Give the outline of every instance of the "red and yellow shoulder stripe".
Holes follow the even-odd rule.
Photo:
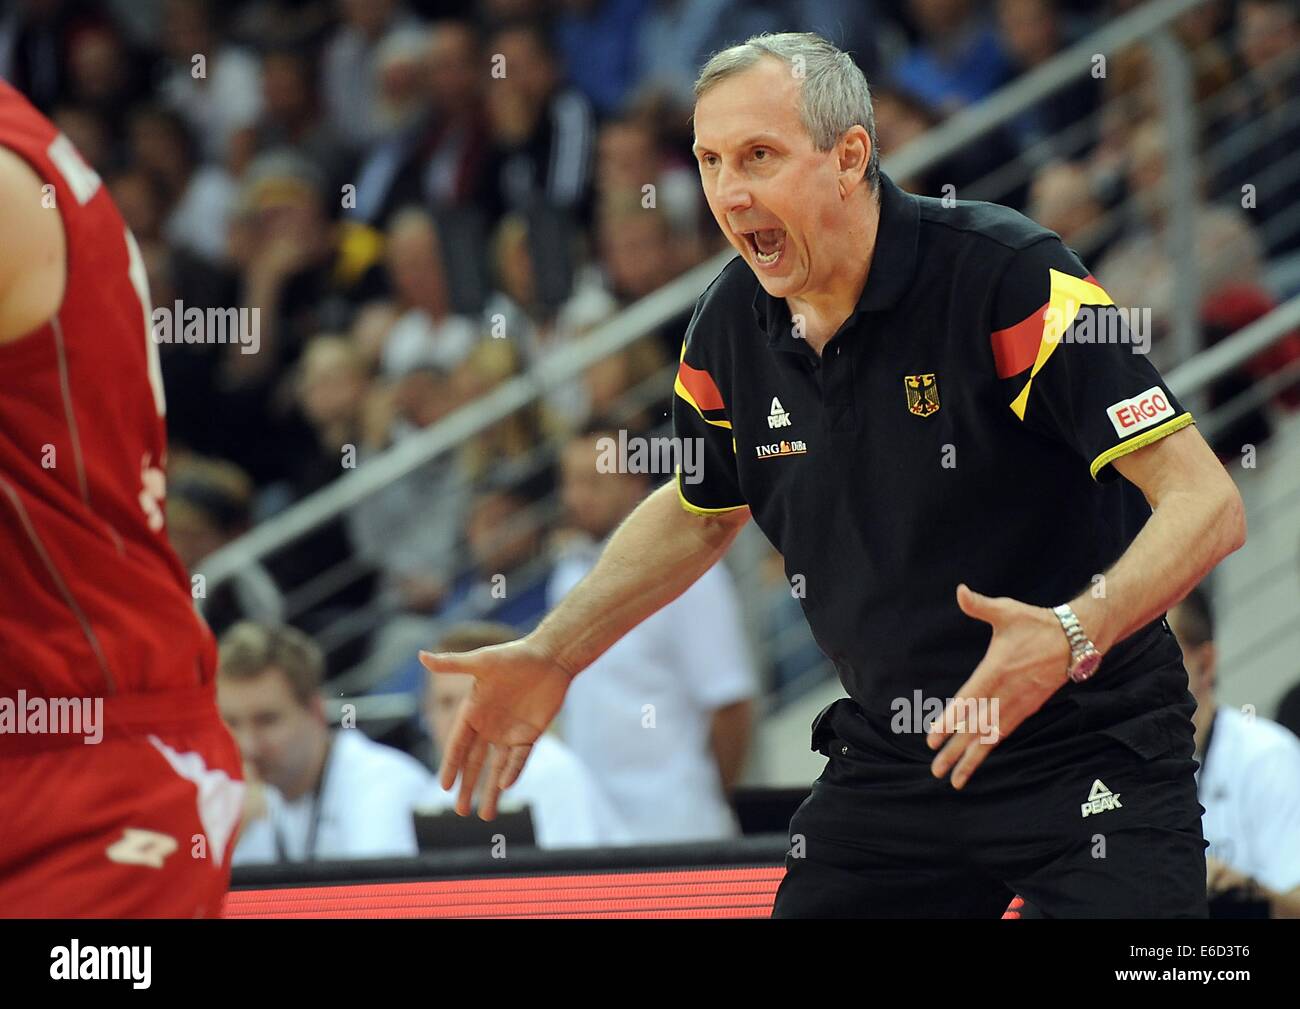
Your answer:
[[[1010,405],[1017,417],[1023,420],[1033,379],[1051,356],[1084,305],[1113,305],[1112,300],[1091,274],[1081,279],[1051,268],[1050,273],[1050,292],[1048,301],[1017,323],[991,333],[991,343],[998,377],[1006,379],[1032,368],[1021,391]]]
[[[715,381],[706,370],[694,368],[685,362],[685,343],[683,345],[679,368],[674,384],[674,392],[694,409],[701,418],[711,425],[731,429],[732,425],[725,415],[725,404]]]

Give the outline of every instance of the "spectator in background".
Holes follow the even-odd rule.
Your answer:
[[[994,25],[986,20],[979,6],[971,0],[908,0],[907,7],[919,30],[920,40],[893,68],[894,83],[946,115],[986,97],[1012,77],[1012,65]]]
[[[322,488],[348,470],[356,467],[373,444],[365,427],[368,401],[372,393],[370,376],[363,357],[354,343],[341,335],[321,334],[312,339],[304,351],[297,368],[295,394],[299,410],[315,434],[314,451],[299,456],[286,465],[286,471],[292,480],[296,497],[304,496]]]
[[[1168,250],[1166,196],[1167,177],[1164,125],[1148,120],[1134,131],[1127,152],[1127,177],[1132,209],[1133,227],[1099,263],[1096,272],[1117,306],[1150,306],[1154,331],[1153,360],[1159,368],[1167,368],[1178,362],[1171,361],[1160,339],[1169,324],[1176,295],[1174,269]],[[1235,207],[1205,203],[1194,216],[1196,278],[1194,285],[1203,303],[1227,285],[1237,283],[1259,284],[1263,274],[1263,248],[1246,215]]]
[[[643,428],[653,426],[654,420],[663,418],[667,411],[666,399],[672,380],[671,372],[664,374],[669,361],[661,343],[652,337],[645,337],[593,364],[584,374],[582,395],[588,408],[583,423],[589,423],[591,417],[612,417],[631,427]]]
[[[422,25],[402,28],[389,33],[378,45],[375,55],[378,83],[374,112],[376,117],[374,142],[408,134],[424,119],[428,111],[429,95],[427,62],[431,41],[430,31]]]
[[[497,485],[478,491],[469,510],[464,534],[471,565],[457,576],[438,619],[444,624],[479,618],[509,625],[521,636],[534,628],[546,611],[546,586],[549,569],[542,546],[544,527],[536,505],[540,494],[529,486],[507,484],[503,478]]]
[[[1268,314],[1277,307],[1277,302],[1264,288],[1256,284],[1230,284],[1221,287],[1203,302],[1201,313],[1204,340],[1207,347],[1216,344]],[[1269,346],[1237,368],[1225,374],[1212,383],[1208,391],[1208,407],[1212,410],[1227,404],[1273,373],[1282,371],[1300,358],[1300,328]],[[1224,462],[1240,460],[1241,447],[1246,444],[1261,444],[1272,435],[1273,426],[1265,401],[1216,431],[1211,443]],[[1300,377],[1278,391],[1273,400],[1281,409],[1300,409]]]
[[[0,12],[0,76],[20,90],[36,107],[47,114],[67,98],[71,36],[81,14],[69,0],[48,0],[43,3],[9,3]]]
[[[547,732],[535,742],[529,761],[515,784],[504,794],[500,808],[504,813],[523,806],[530,809],[538,848],[571,848],[619,844],[628,841],[628,832],[587,767],[554,734]],[[423,715],[440,748],[450,739],[459,708],[474,686],[473,676],[428,673],[423,695]],[[464,652],[514,640],[519,634],[508,625],[488,622],[467,622],[451,626],[438,638],[438,652]],[[420,804],[421,810],[441,810],[454,808],[458,793],[445,791],[436,783]]]
[[[544,300],[537,281],[535,262],[537,256],[546,252],[532,238],[527,217],[512,213],[501,220],[492,240],[492,271],[496,287],[484,311],[484,325],[495,338],[507,339],[528,367],[536,366],[551,352],[565,345],[617,311],[618,303],[606,289],[596,271],[584,270],[567,299],[557,307]],[[561,399],[573,399],[574,389],[556,389],[553,406],[564,408]]]
[[[1012,126],[1021,147],[1026,150],[1045,141],[1050,148],[1035,159],[1039,163],[1049,156],[1070,158],[1085,155],[1097,143],[1098,127],[1092,120],[1100,103],[1102,82],[1088,73],[1055,90],[1013,121]],[[1069,24],[1057,0],[999,0],[996,8],[999,30],[1016,75],[1027,73],[1044,64],[1081,37],[1084,31]]]
[[[881,11],[881,7],[893,7],[893,3],[882,4],[874,0],[856,0],[851,5],[838,0],[781,0],[779,7],[783,15],[782,29],[816,33],[843,51],[850,53],[869,81],[882,76],[881,35],[890,35],[898,29]]]
[[[449,372],[464,360],[480,339],[480,329],[473,319],[453,313],[441,245],[434,220],[428,212],[416,207],[409,207],[397,213],[389,227],[385,247],[385,263],[389,280],[401,313],[388,334],[382,357],[383,372],[390,376],[408,371],[411,360],[427,361]]]
[[[739,0],[653,0],[642,21],[637,41],[635,91],[642,100],[649,93],[664,95],[675,108],[690,110],[694,103],[692,85],[698,71],[711,55],[732,43],[765,31],[776,32],[784,29],[780,13],[772,4]]]
[[[431,615],[440,605],[450,584],[468,490],[455,453],[443,453],[381,489],[348,514],[348,526],[359,554],[380,573],[381,607],[387,612]],[[388,412],[387,441],[371,451],[407,440],[446,416],[460,404],[449,372],[434,360],[414,358],[404,363],[401,371],[388,377],[389,391],[375,393],[385,398],[381,410]],[[426,625],[417,632],[427,640],[428,632]]]
[[[1198,704],[1194,717],[1199,799],[1204,808],[1203,827],[1209,846],[1207,853],[1208,887],[1211,898],[1231,893],[1267,900],[1273,917],[1300,917],[1300,741],[1276,723],[1217,703],[1216,695],[1218,655],[1214,640],[1214,620],[1209,598],[1204,589],[1196,587],[1169,615],[1169,621],[1183,650],[1191,690]]]
[[[70,35],[68,101],[99,116],[114,133],[120,133],[128,109],[146,97],[146,82],[142,70],[149,65],[140,53],[132,51],[117,28],[109,24],[90,23],[79,27]]]
[[[173,460],[169,468],[166,506],[168,537],[186,571],[194,575],[207,557],[250,529],[252,482],[238,467],[222,460],[188,456]],[[255,614],[262,619],[278,622],[284,618],[283,597],[262,564],[248,564],[224,584],[209,587],[205,581],[192,584],[195,602],[210,627],[218,635],[246,615]]]
[[[681,249],[679,270],[704,258],[700,233],[705,211],[696,164],[671,153],[659,139],[654,122],[643,116],[628,116],[606,122],[599,132],[596,184],[599,206],[616,213],[619,208],[653,209],[665,216],[674,237],[674,246]]]
[[[560,0],[554,26],[555,46],[568,80],[585,95],[600,115],[607,116],[621,111],[634,81],[636,66],[636,42],[641,20],[649,4],[649,0]]]
[[[335,134],[357,151],[382,137],[384,123],[379,113],[380,93],[379,47],[389,35],[400,30],[419,29],[421,23],[404,10],[397,0],[337,0],[343,20],[324,47],[321,83],[329,122]]]
[[[437,23],[430,33],[424,71],[428,82],[428,111],[417,126],[372,147],[358,168],[355,217],[378,227],[386,227],[393,212],[412,203],[434,209],[475,205],[483,199],[484,178],[488,173],[489,138],[483,100],[483,87],[487,74],[475,29],[464,22],[445,21]]]
[[[888,87],[873,87],[871,91],[879,147],[882,152],[897,153],[940,122],[939,116],[923,102],[904,91]],[[932,170],[899,179],[898,184],[906,190],[920,194],[933,196],[937,191],[936,172]]]
[[[178,112],[201,143],[204,158],[224,164],[235,176],[241,173],[249,151],[232,143],[236,135],[253,127],[261,110],[260,65],[256,56],[242,47],[228,43],[217,33],[211,0],[166,0],[164,8],[163,50],[166,70],[158,92],[165,103]]]
[[[412,810],[434,783],[427,769],[407,753],[371,741],[359,728],[330,728],[321,694],[323,662],[319,648],[307,637],[291,628],[244,622],[233,627],[220,639],[217,682],[218,706],[242,753],[248,785],[244,823],[231,864],[314,861],[320,859],[397,857],[417,854]]]
[[[503,212],[528,210],[541,202],[585,220],[589,210],[594,119],[589,100],[564,82],[546,33],[536,22],[519,22],[497,29],[487,44],[501,75],[494,71],[487,82],[486,101],[494,148],[492,159],[495,181],[493,221]]]
[[[653,293],[680,273],[684,264],[667,215],[656,209],[646,209],[637,201],[613,202],[602,205],[598,228],[598,247],[607,287],[622,308]],[[658,327],[656,331],[664,353],[670,360],[677,357],[691,314],[689,309],[674,316]]]
[[[128,120],[129,151],[132,168],[149,176],[157,188],[163,213],[162,234],[175,251],[209,266],[223,265],[227,256],[227,228],[237,195],[237,187],[229,172],[217,164],[203,162],[193,133],[177,113],[159,106],[143,105],[133,110]]]
[[[1069,248],[1073,249],[1086,261],[1095,261],[1104,257],[1114,240],[1116,224],[1108,214],[1087,168],[1081,164],[1067,161],[1046,164],[1035,175],[1030,191],[1028,216],[1058,234]]]
[[[280,149],[260,154],[246,172],[231,229],[230,256],[239,273],[238,304],[260,307],[262,351],[252,355],[233,355],[227,362],[227,377],[231,382],[258,381],[295,362],[306,340],[321,330],[343,330],[359,306],[382,295],[386,284],[377,246],[364,240],[354,247],[355,231],[336,222],[341,210],[340,201],[327,192],[325,180],[317,167],[290,150]]]
[[[744,637],[735,591],[725,565],[718,563],[677,599],[630,631],[571,684],[559,717],[565,742],[591,770],[631,832],[633,844],[732,838],[738,830],[726,798],[740,778],[750,739],[756,681]],[[592,422],[565,447],[561,462],[561,494],[571,534],[548,585],[548,604],[554,607],[593,566],[604,541],[653,487],[650,475],[610,470],[610,445],[618,446],[621,431],[614,425]],[[624,430],[628,446],[642,436]]]
[[[1295,154],[1300,148],[1300,14],[1291,0],[1242,0],[1237,7],[1236,35],[1238,55],[1247,72],[1241,86],[1233,89],[1234,100],[1213,138],[1221,149],[1217,188],[1225,199],[1240,204],[1251,186],[1251,216],[1257,220],[1270,256],[1300,253],[1300,224],[1295,220],[1300,209],[1300,170],[1295,163]]]
[[[107,173],[118,161],[118,153],[107,123],[101,117],[86,109],[73,105],[61,105],[55,109],[50,118],[61,131],[66,134],[87,164],[102,175]]]
[[[524,405],[471,437],[462,447],[459,462],[466,475],[474,481],[482,481],[501,471],[518,471],[541,446],[553,422],[547,415],[544,404],[535,402]],[[519,375],[522,363],[516,348],[504,340],[483,340],[457,370],[453,378],[458,401],[465,402],[484,396],[499,385]]]
[[[327,120],[318,89],[318,73],[313,49],[297,46],[281,45],[269,49],[262,57],[261,114],[253,130],[255,150],[287,149],[292,151],[318,168],[329,192],[337,192],[350,158],[344,144]]]
[[[1001,204],[1020,208],[1027,198],[1027,185],[1013,182],[1010,187],[1004,182],[990,189],[986,178],[997,175],[1017,158],[1018,149],[1014,137],[1007,129],[999,127],[982,134],[978,142],[959,149],[924,171],[907,179],[909,191],[941,199],[995,199]],[[871,89],[877,124],[877,138],[881,151],[893,154],[943,121],[939,111],[917,96],[899,88],[884,87]]]

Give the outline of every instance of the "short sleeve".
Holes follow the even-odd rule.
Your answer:
[[[684,338],[678,372],[674,383],[673,414],[674,434],[682,448],[676,480],[680,499],[686,510],[703,515],[715,514],[745,507],[746,502],[739,488],[735,442],[730,418],[714,374],[703,352],[700,326],[702,315],[702,302],[697,306]]]
[[[991,343],[1000,391],[1013,417],[1037,433],[1064,444],[1081,458],[1099,482],[1117,476],[1111,463],[1194,422],[1149,360],[1151,335],[1150,308],[1142,306],[1117,306],[1075,255],[1054,235],[1016,252],[1003,273],[994,298]]]

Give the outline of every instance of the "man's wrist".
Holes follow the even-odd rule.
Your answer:
[[[1068,601],[1067,605],[1072,609],[1085,632],[1099,652],[1107,654],[1115,643],[1110,631],[1110,623],[1106,618],[1106,601],[1095,597],[1090,593],[1086,593],[1080,597]]]
[[[556,636],[552,634],[544,621],[524,639],[545,661],[557,667],[565,673],[570,681],[581,671],[582,666],[575,662],[572,656],[565,655]]]
[[[1069,646],[1066,674],[1069,680],[1078,683],[1083,683],[1094,675],[1102,659],[1102,653],[1088,635],[1076,613],[1069,604],[1061,604],[1052,608],[1052,612],[1059,624]]]

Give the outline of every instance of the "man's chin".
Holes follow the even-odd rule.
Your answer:
[[[774,298],[783,298],[788,297],[795,292],[795,286],[792,282],[792,278],[788,276],[774,276],[757,270],[753,271],[761,286],[768,295]]]

